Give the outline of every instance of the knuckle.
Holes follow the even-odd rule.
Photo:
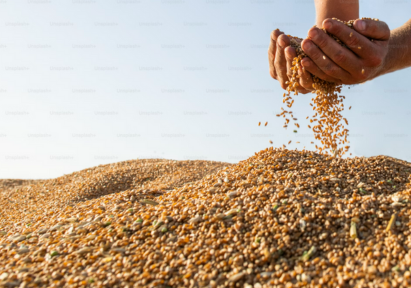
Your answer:
[[[337,51],[335,55],[333,60],[337,63],[343,63],[347,61],[347,57],[343,51],[342,50],[338,50],[340,51]]]
[[[332,64],[330,63],[328,64],[324,66],[323,66],[322,70],[328,75],[331,75],[332,76],[336,74],[336,72]]]
[[[323,33],[320,33],[321,36],[319,36],[316,42],[316,44],[320,47],[326,47],[328,45],[329,41],[332,38]],[[323,34],[325,35],[322,35]]]
[[[311,55],[309,55],[311,59],[318,60],[323,59],[321,53],[319,49],[313,49],[313,51],[309,54]]]
[[[349,48],[357,48],[359,44],[359,41],[358,36],[357,38],[354,34],[347,42],[348,49]]]
[[[341,70],[340,68],[336,67],[332,67],[326,72],[325,73],[327,78],[326,80],[331,82],[335,82],[336,79],[340,79],[342,75]]]
[[[271,61],[274,57],[275,55],[275,53],[271,47],[268,49],[268,56]]]
[[[291,79],[292,78],[292,74],[291,69],[287,69],[286,74],[289,79]]]
[[[276,59],[274,61],[274,66],[275,70],[281,71],[281,65],[280,65],[278,57],[276,57]]]
[[[381,65],[382,63],[382,58],[378,56],[372,55],[371,55],[368,60],[371,67],[377,67]]]

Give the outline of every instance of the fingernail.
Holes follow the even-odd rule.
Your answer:
[[[312,28],[309,32],[309,38],[312,39],[317,37],[318,36],[318,32],[316,28]]]
[[[360,20],[356,22],[356,26],[357,25],[359,29],[364,31],[366,29],[366,25],[365,21]]]
[[[291,55],[290,49],[291,47],[289,46],[285,48],[284,51],[285,55],[288,60],[292,60],[293,58]]]
[[[302,59],[301,62],[303,68],[306,68],[304,67],[309,66],[309,61],[306,59]]]
[[[313,46],[311,45],[313,45],[311,41],[304,41],[303,44],[303,50],[310,50]]]
[[[281,48],[284,48],[285,44],[285,42],[282,38],[282,37],[278,39],[279,44]]]
[[[330,30],[331,29],[333,24],[332,25],[332,21],[328,20],[323,24],[323,25],[326,30]]]

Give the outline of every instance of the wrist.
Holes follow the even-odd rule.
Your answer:
[[[387,53],[383,59],[382,62],[380,66],[376,68],[376,72],[372,78],[373,79],[388,73],[390,72],[389,69],[390,71],[389,64],[390,66],[390,61],[388,60],[389,54]]]
[[[410,20],[402,26],[398,28],[394,29],[390,31],[390,36],[387,42],[387,52],[380,66],[377,77],[382,75],[406,68],[411,66],[411,58],[410,54],[411,40],[411,20]]]
[[[393,59],[392,51],[392,47],[395,47],[394,41],[392,35],[391,35],[388,41],[387,50],[387,52],[382,60],[382,61],[381,65],[377,68],[377,72],[373,78],[375,78],[391,72],[396,70],[394,69],[395,65],[395,59]]]

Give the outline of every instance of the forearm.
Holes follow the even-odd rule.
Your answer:
[[[316,18],[316,24],[318,27],[322,27],[322,23],[324,19],[328,18],[332,18],[334,17],[344,21],[354,20],[359,18],[359,4],[358,0],[350,0],[346,1],[336,0],[315,0]]]
[[[376,76],[380,76],[392,72],[406,68],[411,66],[411,19],[402,26],[391,31],[389,42],[389,47],[387,55],[384,61],[380,73]]]

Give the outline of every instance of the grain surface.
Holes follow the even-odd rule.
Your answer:
[[[138,163],[129,161],[88,169],[41,183],[20,187],[18,191],[1,192],[17,203],[9,204],[2,198],[2,205],[11,215],[2,215],[0,242],[0,286],[9,287],[308,287],[408,287],[411,283],[410,185],[411,164],[407,162],[385,156],[339,159],[311,152],[268,148],[235,165],[217,162],[197,161],[142,160]],[[152,171],[156,176],[147,180],[146,171]]]

